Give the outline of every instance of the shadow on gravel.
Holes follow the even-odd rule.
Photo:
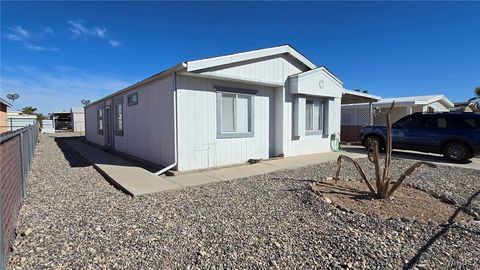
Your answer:
[[[448,219],[448,223],[442,226],[444,227],[430,238],[425,245],[420,248],[415,255],[409,262],[404,265],[403,269],[412,269],[420,260],[423,254],[427,252],[430,247],[440,238],[448,232],[455,224],[455,220],[459,213],[467,208],[472,202],[476,197],[480,195],[480,190],[471,195],[465,204],[457,208],[454,214]]]
[[[408,152],[394,149],[392,154],[392,158],[397,158],[410,160],[434,162],[446,164],[452,164],[450,162],[439,155],[425,153],[415,152]],[[367,152],[364,148],[356,147],[352,147],[346,146],[341,149],[345,151],[351,153],[363,154],[367,154]],[[469,164],[473,162],[470,159],[460,164]],[[382,157],[384,157],[384,153],[380,153]]]
[[[91,166],[91,163],[89,162],[80,155],[65,142],[65,141],[70,140],[79,140],[83,138],[83,136],[77,136],[73,137],[55,137],[54,140],[57,144],[57,145],[61,150],[65,158],[69,163],[71,167],[86,167]]]

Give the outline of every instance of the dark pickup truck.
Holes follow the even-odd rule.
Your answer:
[[[453,162],[464,162],[480,153],[480,113],[464,112],[447,112],[443,113],[416,113],[403,117],[392,125],[392,141],[394,149],[401,149],[442,154],[447,159]],[[366,126],[361,128],[360,141],[367,149],[371,149],[373,141],[377,141],[382,151],[385,147],[387,131],[385,126]]]

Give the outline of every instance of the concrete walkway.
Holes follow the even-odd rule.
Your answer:
[[[314,164],[336,160],[339,154],[344,154],[354,158],[366,157],[366,155],[361,153],[349,153],[345,152],[337,153],[333,152],[280,159],[275,159],[263,161],[259,163],[193,172],[174,176],[158,176],[115,155],[106,152],[78,140],[65,140],[66,143],[86,159],[109,180],[114,184],[132,196],[147,194],[210,183],[263,174],[280,170],[297,168]]]

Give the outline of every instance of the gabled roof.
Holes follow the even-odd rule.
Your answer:
[[[339,79],[331,72],[325,67],[323,66],[319,66],[321,67],[316,68],[306,71],[295,74],[288,76],[291,78],[298,78],[307,77],[319,72],[322,72],[333,79],[342,87],[343,87],[343,82]]]
[[[102,101],[152,81],[158,79],[168,76],[173,73],[185,70],[189,72],[234,63],[282,54],[289,54],[310,69],[314,69],[318,67],[290,45],[282,45],[279,46],[255,50],[237,53],[214,57],[182,62],[163,71],[154,75],[102,98],[91,103],[87,107],[97,104]],[[327,70],[337,81],[338,79]]]
[[[4,104],[8,107],[12,107],[12,105],[8,102],[2,98],[0,96],[0,103]]]
[[[248,51],[221,56],[190,61],[186,61],[187,72],[210,68],[218,66],[224,65],[271,56],[283,54],[288,54],[295,58],[309,68],[312,69],[316,68],[316,65],[305,57],[295,49],[289,45],[284,45],[280,46]]]
[[[376,105],[391,104],[394,100],[397,105],[403,104],[408,105],[426,105],[439,101],[444,102],[447,106],[452,107],[455,105],[443,95],[439,94],[440,95],[435,95],[415,96],[403,97],[387,98],[381,99],[379,102],[375,103]]]

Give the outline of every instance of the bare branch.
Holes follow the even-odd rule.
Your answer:
[[[425,162],[417,162],[410,167],[401,175],[397,181],[392,187],[390,191],[388,192],[387,197],[387,198],[392,195],[401,184],[406,178],[407,177],[412,174],[415,170],[416,169],[422,165],[425,165],[431,168],[436,168],[437,166],[431,163]]]
[[[364,172],[358,163],[358,162],[347,156],[343,155],[339,155],[339,156],[337,159],[337,163],[336,174],[335,179],[338,179],[341,167],[341,160],[344,159],[351,161],[354,165],[371,192],[374,193],[376,193],[373,187],[369,181],[368,180]]]
[[[394,106],[395,102],[393,101],[390,107],[386,117],[387,125],[387,135],[386,150],[386,154],[384,168],[382,180],[383,183],[387,181],[388,181],[389,175],[388,177],[389,167],[391,162],[392,148],[392,132],[391,113]]]

